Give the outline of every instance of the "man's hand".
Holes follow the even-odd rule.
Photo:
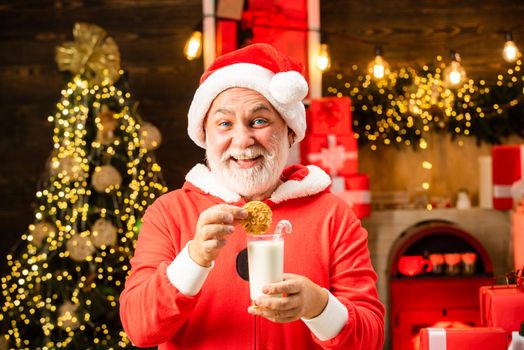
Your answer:
[[[243,208],[225,204],[219,204],[211,207],[203,211],[200,215],[197,224],[195,236],[189,246],[189,253],[191,258],[198,264],[207,268],[217,258],[221,249],[226,243],[227,236],[235,230],[233,225],[235,221],[247,218],[247,212]]]
[[[267,296],[260,297],[255,300],[255,306],[250,306],[248,312],[252,314],[264,317],[274,322],[284,323],[294,321],[301,318],[310,319],[316,317],[323,311],[327,304],[328,300],[328,293],[323,289],[304,276],[293,274],[284,274],[284,281],[267,285],[262,290]]]

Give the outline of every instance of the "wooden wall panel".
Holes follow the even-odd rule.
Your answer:
[[[374,45],[382,45],[385,57],[393,68],[405,65],[421,65],[434,62],[436,56],[440,55],[448,61],[450,49],[455,49],[461,54],[465,68],[470,76],[475,77],[495,76],[496,72],[505,66],[501,53],[504,42],[503,32],[512,29],[516,43],[524,49],[524,2],[516,0],[489,0],[481,1],[467,0],[461,1],[439,0],[350,1],[346,0],[322,1],[322,28],[329,34],[333,59],[333,69],[325,75],[328,80],[338,71],[349,73],[352,63],[364,68],[374,56]]]
[[[99,24],[115,39],[120,48],[123,68],[129,72],[131,92],[138,102],[141,116],[160,127],[164,141],[157,154],[169,187],[174,188],[182,184],[185,173],[195,163],[203,160],[204,152],[191,142],[186,133],[186,113],[202,70],[202,61],[187,62],[182,53],[184,41],[201,18],[202,0],[125,0],[13,1],[0,3],[0,165],[0,258],[18,238],[32,220],[32,203],[37,183],[51,148],[51,127],[47,119],[59,97],[64,81],[54,62],[55,46],[71,39],[74,22],[83,21]],[[378,43],[383,44],[385,57],[394,67],[432,62],[437,54],[446,58],[451,47],[459,51],[470,76],[494,75],[505,66],[499,57],[502,46],[502,30],[513,30],[516,42],[524,49],[524,3],[519,0],[454,1],[450,0],[332,0],[321,2],[322,28],[330,34],[333,68],[325,76],[325,89],[338,72],[349,73],[352,64],[367,65],[373,54],[373,46]],[[387,159],[393,164],[410,154],[387,151],[380,155],[362,150],[362,169],[371,173],[378,189],[399,188],[410,183],[405,177],[403,168],[393,167],[400,175],[389,180],[382,169],[374,169],[372,165]],[[409,162],[419,162],[415,155]]]
[[[187,123],[185,116],[202,70],[202,61],[189,62],[184,58],[182,50],[185,40],[201,17],[202,9],[200,0],[131,1],[119,0],[115,1],[60,1],[48,2],[22,1],[0,4],[0,165],[0,271],[3,265],[4,256],[32,221],[34,212],[32,206],[38,182],[52,148],[52,126],[47,120],[48,115],[52,114],[65,82],[54,61],[55,46],[72,39],[73,24],[78,21],[94,23],[103,27],[118,43],[121,55],[122,68],[128,71],[130,88],[133,98],[139,102],[139,111],[144,120],[152,121],[163,133],[164,144],[156,151],[158,160],[163,169],[168,186],[174,188],[181,185],[185,174],[192,165],[203,159],[203,152],[189,140],[186,133]]]

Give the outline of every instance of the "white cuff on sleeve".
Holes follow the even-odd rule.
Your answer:
[[[191,242],[190,240],[167,268],[167,276],[171,283],[183,294],[187,296],[195,296],[200,290],[214,264],[214,261],[211,266],[206,268],[193,261],[189,254],[188,247]]]
[[[328,302],[324,310],[317,317],[310,319],[306,319],[302,318],[302,320],[315,336],[322,341],[325,341],[333,338],[339,334],[347,322],[348,318],[348,310],[332,293],[325,289],[328,293],[329,297]]]

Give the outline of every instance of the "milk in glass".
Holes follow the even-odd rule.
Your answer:
[[[284,246],[284,241],[282,235],[249,235],[247,244],[250,292],[251,299],[254,300],[260,296],[264,295],[261,290],[266,284],[283,281],[283,268]]]

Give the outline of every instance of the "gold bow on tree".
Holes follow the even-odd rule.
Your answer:
[[[91,84],[111,84],[118,80],[119,76],[120,62],[120,56],[118,48],[113,38],[107,36],[105,30],[94,24],[82,23],[75,23],[73,31],[75,41],[66,42],[56,48],[55,57],[59,70],[64,71],[69,71],[75,74],[79,74]]]

